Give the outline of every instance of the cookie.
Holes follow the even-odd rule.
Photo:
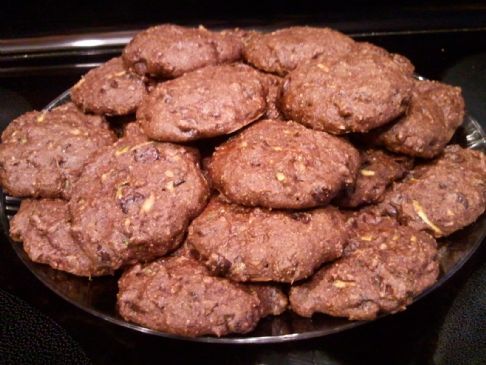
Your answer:
[[[416,231],[411,228],[398,225],[392,218],[372,218],[358,224],[351,237],[344,256],[340,259],[322,268],[307,282],[291,287],[290,300],[292,310],[302,317],[310,317],[317,312],[339,317],[345,317],[351,320],[372,320],[382,313],[392,313],[403,310],[411,303],[416,296],[435,283],[440,272],[437,257],[437,245],[434,239],[426,233]]]
[[[451,139],[458,127],[462,124],[464,116],[464,101],[459,87],[455,87],[435,81],[415,80],[410,107],[406,115],[400,118],[390,126],[371,134],[370,139],[374,143],[382,145],[391,151],[417,157],[432,158],[440,154]]]
[[[228,134],[241,128],[261,117],[266,111],[267,88],[259,73],[247,65],[241,64],[209,66],[184,75],[176,79],[159,84],[143,101],[137,113],[137,117],[144,131],[150,138],[161,141],[182,142]]]
[[[102,117],[84,114],[71,102],[50,110],[41,112],[36,111],[25,113],[10,123],[2,134],[2,142],[0,146],[0,181],[3,188],[8,194],[19,197],[65,198],[69,197],[72,186],[79,176],[87,160],[99,149],[104,146],[111,145],[117,138]]]
[[[126,70],[120,57],[117,57],[88,72],[71,90],[71,98],[74,103],[84,111],[97,114],[116,115],[125,115],[135,112],[142,99],[147,94],[147,90],[143,78]]]
[[[472,223],[486,210],[486,155],[482,152],[462,148],[456,144],[445,147],[444,153],[436,160],[417,167],[403,182],[395,184],[392,190],[387,193],[382,202],[376,208],[376,213],[393,216],[401,223],[417,230],[424,230],[437,237],[446,236]]]
[[[242,43],[239,37],[232,32],[212,32],[201,26],[197,28],[189,28],[168,24],[164,24],[149,28],[137,34],[125,48],[122,55],[125,65],[134,72],[140,75],[147,75],[165,78],[172,78],[180,76],[185,73],[205,66],[237,61],[241,57]]]
[[[329,207],[303,212],[271,211],[259,208],[248,208],[226,203],[217,198],[213,198],[207,207],[190,225],[187,241],[200,255],[201,259],[213,273],[225,276],[236,281],[266,282],[270,281],[291,283],[309,277],[322,264],[340,257],[347,238],[344,219],[336,208]]]
[[[266,119],[272,119],[277,120],[284,119],[284,117],[280,111],[278,106],[279,102],[281,88],[283,83],[283,78],[270,74],[263,74],[262,72],[262,76],[267,85],[267,93],[266,102],[267,106],[265,115],[263,117]]]
[[[411,61],[406,57],[400,54],[387,52],[387,50],[374,44],[366,42],[356,42],[353,49],[353,52],[349,53],[350,58],[353,54],[359,57],[375,59],[378,63],[379,62],[383,63],[383,66],[396,67],[404,73],[408,75],[413,75],[415,71],[415,68]]]
[[[127,141],[130,140],[138,141],[142,142],[145,141],[149,142],[149,139],[142,129],[139,123],[135,121],[133,122],[129,122],[124,125],[122,129],[122,138]]]
[[[189,222],[204,208],[209,193],[207,184],[199,168],[194,151],[177,145],[129,139],[122,139],[113,146],[105,149],[85,168],[73,191],[69,207],[72,218],[72,228],[75,238],[82,242],[88,255],[101,266],[114,269],[141,261],[147,261],[164,255],[177,247],[182,240]]]
[[[35,262],[49,265],[54,269],[64,271],[75,275],[90,277],[111,274],[111,270],[100,267],[87,256],[81,244],[74,239],[71,233],[70,219],[66,201],[58,199],[44,199],[36,200],[26,199],[21,202],[20,208],[10,223],[10,236],[16,241],[23,242],[23,247],[29,258]]]
[[[299,209],[325,205],[338,194],[341,189],[354,183],[359,164],[359,152],[344,140],[326,133],[308,129],[297,123],[269,120],[264,120],[252,125],[233,138],[216,148],[207,168],[212,184],[225,196],[230,200],[241,205],[288,209]]]
[[[252,284],[246,286],[257,295],[260,301],[260,308],[262,312],[262,316],[264,317],[272,315],[277,316],[281,314],[287,310],[288,304],[288,298],[281,289],[273,285],[263,284]]]
[[[362,133],[386,124],[403,114],[407,109],[412,94],[413,80],[408,64],[403,61],[403,57],[397,57],[375,46],[364,43],[355,45],[353,52],[335,60],[317,59],[306,63],[298,67],[286,77],[283,85],[280,103],[281,110],[287,117],[314,129],[336,134],[342,134],[352,132]]]
[[[125,272],[119,281],[119,289],[117,305],[120,315],[126,320],[160,331],[185,336],[192,336],[213,335],[220,336],[232,333],[246,333],[254,329],[261,318],[273,310],[268,307],[268,301],[262,304],[256,292],[240,284],[232,282],[226,279],[211,276],[205,267],[193,259],[185,257],[171,257],[143,265],[138,264]]]
[[[301,27],[296,26],[282,29],[269,33],[253,33],[246,37],[243,55],[246,61],[256,67],[264,71],[277,74],[282,76],[293,70],[299,65],[318,56],[325,58],[338,58],[348,53],[352,49],[354,42],[351,38],[337,31],[327,28]]]
[[[374,204],[380,202],[387,188],[395,181],[399,180],[404,177],[413,166],[413,159],[405,156],[396,155],[377,149],[370,148],[361,151],[361,163],[355,185],[344,191],[335,202],[339,207],[348,208],[355,208],[363,205]]]

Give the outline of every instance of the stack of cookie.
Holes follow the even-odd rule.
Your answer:
[[[22,243],[31,260],[80,276],[108,275],[124,269],[119,282],[118,311],[124,319],[153,329],[187,336],[220,335],[250,332],[266,315],[278,315],[289,308],[299,315],[309,317],[318,312],[354,319],[374,319],[378,314],[400,311],[439,277],[436,238],[445,236],[475,221],[486,209],[486,158],[482,153],[447,145],[464,117],[464,104],[460,89],[437,82],[416,80],[410,60],[368,43],[360,43],[329,28],[291,27],[267,34],[237,30],[217,32],[162,24],[137,34],[120,56],[89,72],[71,90],[72,102],[49,111],[28,113],[13,121],[3,134],[0,149],[0,182],[8,193],[25,199],[11,223],[10,235]],[[133,116],[116,138],[112,128],[118,116]]]

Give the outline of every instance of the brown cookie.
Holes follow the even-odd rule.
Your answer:
[[[413,80],[410,67],[403,58],[392,55],[380,48],[365,43],[354,46],[354,51],[336,60],[318,59],[308,62],[298,67],[286,77],[282,90],[281,107],[282,112],[289,118],[315,129],[337,134],[352,132],[365,132],[383,125],[398,117],[406,111],[412,92]]]
[[[239,37],[233,32],[212,32],[201,26],[197,28],[189,28],[168,24],[164,24],[149,28],[137,34],[125,48],[122,55],[125,64],[138,75],[148,75],[169,78],[177,77],[187,72],[206,66],[236,61],[241,57],[242,43]]]
[[[233,28],[235,29],[227,29],[226,28],[225,33],[230,33],[239,38],[239,39],[243,45],[250,41],[252,37],[253,37],[262,33],[261,32],[251,29]]]
[[[278,286],[274,285],[255,283],[250,284],[244,284],[244,287],[255,293],[259,298],[263,316],[273,315],[277,316],[287,310],[288,304],[288,299],[286,294]],[[183,256],[187,258],[199,261],[200,255],[186,240],[179,248],[170,255],[172,257],[179,257]]]
[[[361,151],[361,163],[355,185],[346,190],[335,202],[338,206],[346,208],[355,208],[362,205],[369,204],[374,204],[381,201],[386,190],[390,186],[392,182],[403,178],[413,165],[413,160],[408,157],[391,154],[381,150],[371,148]]]
[[[138,141],[142,142],[145,141],[149,141],[149,139],[142,129],[139,123],[135,121],[136,122],[130,122],[124,125],[122,131],[122,138],[127,141],[130,140]]]
[[[67,202],[59,199],[54,200],[48,199],[34,200],[26,199],[22,202],[19,210],[10,222],[10,235],[14,240],[23,242],[23,248],[32,261],[48,265],[57,270],[61,270],[79,276],[95,276],[111,274],[111,270],[97,266],[85,253],[81,244],[74,239],[71,233],[71,226],[68,213]]]
[[[446,147],[443,154],[436,160],[418,167],[401,183],[397,183],[385,196],[383,202],[376,207],[377,213],[394,216],[399,222],[415,229],[427,231],[436,237],[446,236],[472,223],[486,210],[486,155],[482,152],[462,148],[457,145],[451,145]]]
[[[420,81],[415,81],[410,107],[406,115],[397,120],[393,124],[371,134],[371,140],[384,146],[391,151],[424,158],[432,158],[440,154],[452,137],[458,127],[462,124],[464,116],[464,101],[461,94],[461,89],[435,81]]]
[[[284,118],[278,107],[281,89],[283,82],[283,78],[270,74],[265,74],[261,73],[262,76],[267,85],[267,91],[268,89],[266,100],[267,108],[265,113],[264,118],[269,119],[279,120]]]
[[[21,197],[41,197],[46,198],[69,197],[72,186],[77,179],[86,161],[99,149],[104,146],[111,145],[117,138],[102,117],[83,114],[73,103],[68,103],[48,111],[41,112],[35,111],[24,114],[12,121],[2,134],[2,142],[0,146],[0,179],[3,189],[11,195]]]
[[[358,42],[354,44],[353,52],[349,54],[350,58],[353,54],[358,57],[375,59],[379,63],[383,63],[383,66],[393,67],[397,67],[404,73],[408,75],[413,75],[415,70],[414,66],[409,59],[402,55],[388,52],[387,50],[371,43],[365,42]]]
[[[71,100],[83,110],[97,114],[118,115],[124,115],[135,112],[145,94],[146,96],[147,91],[142,77],[130,72],[125,69],[121,58],[117,57],[88,72],[71,90]]]
[[[313,131],[293,122],[264,120],[250,126],[238,135],[217,148],[211,159],[208,168],[211,182],[220,192],[233,202],[248,206],[259,206],[271,208],[293,209],[308,208],[325,205],[344,187],[354,183],[359,164],[359,152],[346,141],[323,132]]]
[[[249,66],[242,64],[209,66],[184,75],[176,79],[159,84],[143,101],[137,113],[137,118],[146,134],[151,138],[162,141],[182,142],[228,134],[241,128],[262,116],[266,110],[267,86],[261,78],[260,74]]]
[[[211,276],[205,267],[193,259],[181,256],[162,259],[143,265],[138,264],[126,271],[122,276],[119,282],[119,289],[117,306],[120,314],[124,319],[156,330],[186,336],[192,336],[213,335],[220,336],[232,333],[246,333],[254,329],[260,319],[271,311],[267,304],[262,304],[256,292],[240,284],[232,282],[226,279]]]
[[[254,33],[246,37],[243,55],[247,62],[264,71],[284,75],[293,70],[299,65],[318,56],[325,58],[337,58],[343,56],[351,50],[354,42],[351,38],[337,31],[327,28],[299,27],[284,28],[270,33]]]
[[[277,316],[281,314],[287,310],[288,304],[288,298],[281,289],[275,286],[266,284],[252,284],[246,286],[257,295],[260,301],[260,307],[262,311],[262,316],[268,316],[270,315]]]
[[[69,205],[72,218],[74,236],[83,244],[88,255],[101,266],[117,269],[122,266],[159,257],[176,248],[182,240],[189,222],[204,208],[209,193],[206,181],[202,175],[193,151],[177,145],[129,139],[122,139],[113,146],[105,149],[85,168],[73,191],[73,195]]]
[[[323,267],[309,281],[291,288],[290,301],[292,310],[303,317],[311,317],[313,313],[320,312],[333,316],[346,317],[352,320],[372,320],[380,313],[393,313],[404,309],[418,295],[436,281],[439,273],[439,267],[437,259],[437,245],[434,239],[426,233],[416,231],[408,227],[401,226],[391,219],[380,219],[372,218],[359,224],[353,233],[343,258]]]
[[[455,129],[462,124],[465,112],[465,102],[462,95],[462,88],[435,81],[425,80],[415,81],[414,90],[415,90],[423,95],[427,95],[427,97],[435,101],[436,103],[441,109],[444,116],[445,124],[447,127]]]
[[[246,208],[224,202],[220,199],[214,198],[202,213],[190,225],[187,240],[190,246],[197,250],[206,266],[216,274],[226,276],[235,281],[265,282],[270,281],[291,283],[308,277],[323,263],[340,257],[347,238],[344,219],[336,208],[329,207],[303,212],[270,211],[259,208]]]

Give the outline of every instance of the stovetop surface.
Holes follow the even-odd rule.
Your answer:
[[[0,247],[0,288],[22,299],[58,323],[81,347],[93,362],[101,364],[189,363],[206,364],[413,364],[450,363],[444,355],[444,341],[442,337],[451,314],[467,317],[472,331],[485,325],[482,313],[472,317],[460,312],[461,307],[468,312],[468,307],[453,304],[461,301],[461,296],[470,294],[471,282],[481,275],[484,284],[484,260],[486,249],[484,244],[465,266],[441,288],[402,312],[343,333],[323,338],[279,345],[245,346],[195,344],[154,337],[118,327],[87,314],[62,300],[37,281],[18,259],[6,238],[2,236]],[[472,29],[431,31],[404,31],[360,35],[360,39],[373,42],[391,51],[405,54],[415,64],[418,74],[462,86],[469,113],[477,118],[485,128],[486,122],[486,29],[476,27]],[[70,55],[34,65],[11,60],[3,64],[0,73],[0,121],[3,127],[10,119],[32,108],[39,109],[77,81],[87,65],[102,62],[120,50],[112,49],[90,55]],[[479,360],[486,355],[484,351],[473,346],[480,353],[470,355]],[[485,303],[480,290],[473,302]],[[20,64],[22,72],[15,71]]]

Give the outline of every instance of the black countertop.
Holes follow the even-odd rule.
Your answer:
[[[342,333],[322,338],[278,345],[239,346],[196,344],[159,338],[120,328],[83,312],[62,300],[37,281],[18,259],[6,238],[2,236],[0,247],[0,288],[20,298],[55,321],[78,343],[93,363],[99,364],[206,363],[221,364],[431,364],[480,363],[486,359],[483,330],[485,326],[484,261],[486,249],[484,244],[463,268],[441,288],[418,302],[405,311]],[[464,29],[432,31],[398,31],[362,35],[360,39],[371,41],[388,49],[408,56],[416,66],[418,73],[432,79],[441,79],[453,84],[462,86],[469,112],[486,126],[486,29],[475,27]],[[84,70],[66,67],[54,67],[47,71],[18,74],[0,74],[0,117],[3,123],[31,108],[40,108],[74,83]],[[99,54],[90,58],[93,62],[101,62],[111,55]],[[475,22],[485,21],[484,15]],[[35,336],[31,341],[43,341]],[[63,65],[58,59],[57,65]]]

